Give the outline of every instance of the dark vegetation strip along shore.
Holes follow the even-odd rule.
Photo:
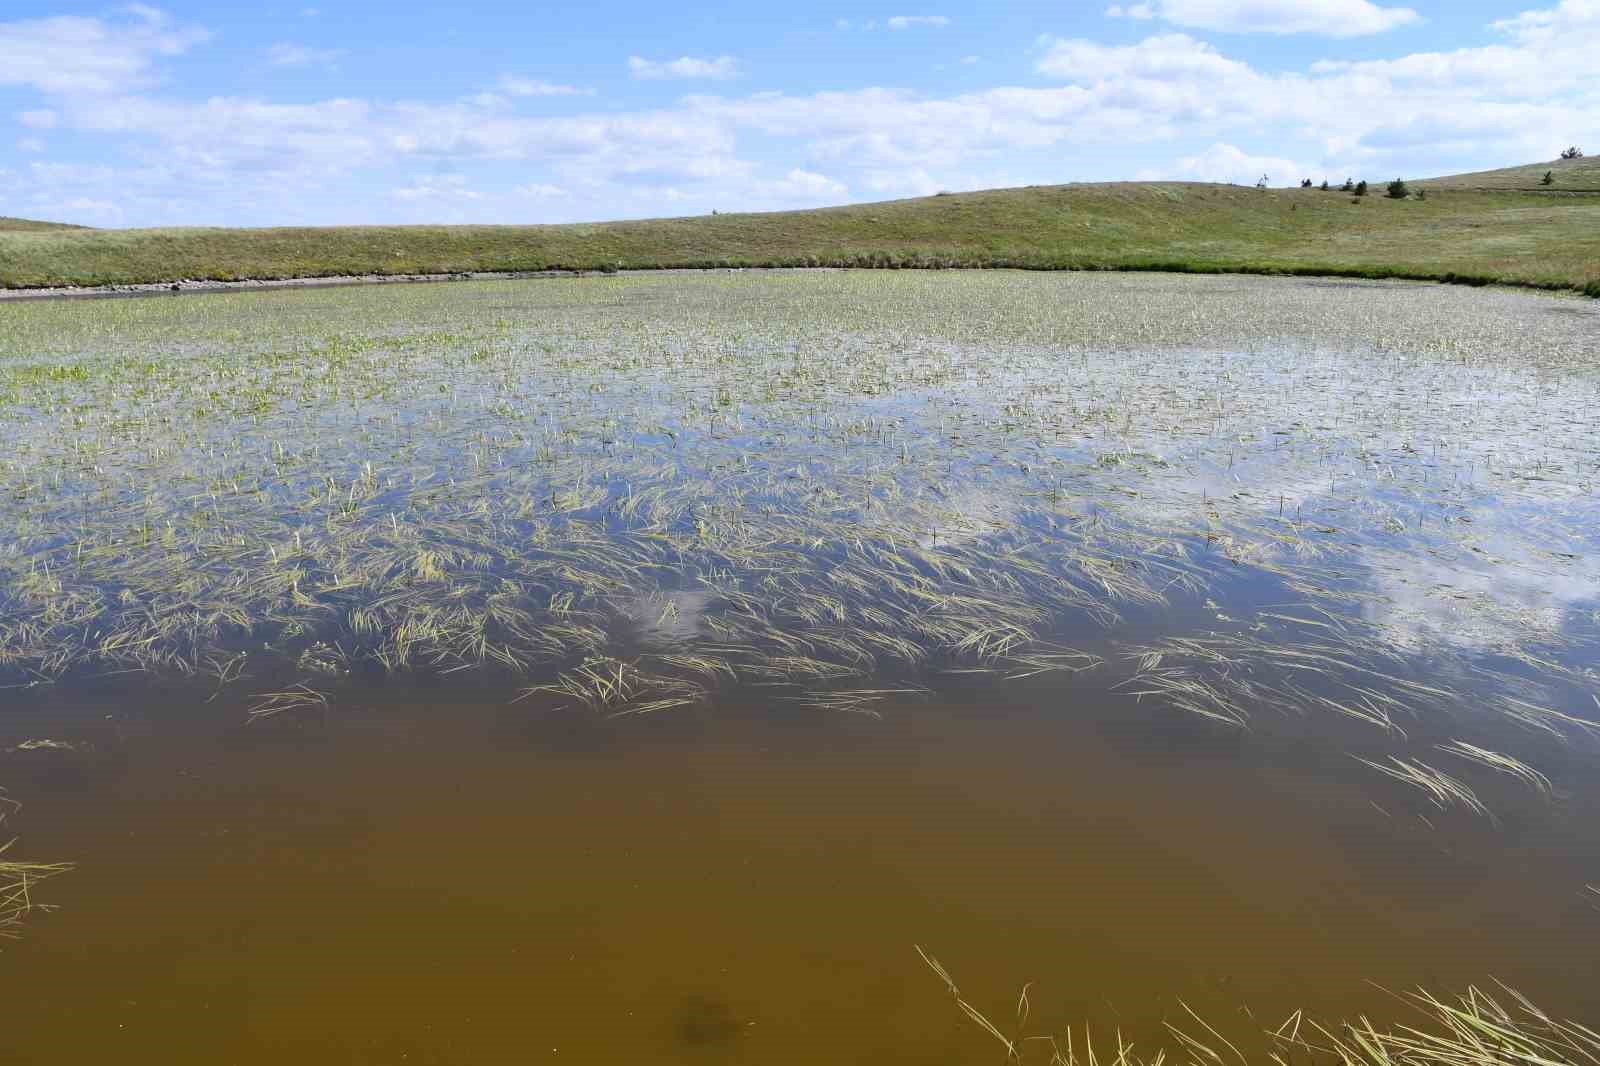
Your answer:
[[[1260,189],[1197,183],[1123,183],[1017,188],[804,211],[540,226],[386,226],[321,228],[105,230],[0,226],[0,289],[27,289],[260,280],[739,267],[1015,268],[1316,275],[1514,285],[1600,294],[1600,196],[1550,196],[1518,189],[1464,189],[1424,182],[1427,198],[1389,199],[1376,184],[1365,198],[1332,189]]]

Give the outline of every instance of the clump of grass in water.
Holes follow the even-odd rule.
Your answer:
[[[33,896],[33,888],[41,882],[55,875],[69,870],[71,865],[62,863],[48,864],[7,861],[5,855],[16,842],[12,840],[0,844],[0,938],[15,938],[19,933],[21,924],[34,909],[42,909],[45,905],[37,903]],[[14,807],[15,803],[0,796],[0,805],[8,804]],[[4,821],[6,811],[0,806],[0,822]]]
[[[1334,1066],[1597,1066],[1600,1062],[1600,1032],[1577,1022],[1552,1018],[1514,990],[1502,986],[1494,995],[1473,987],[1453,1003],[1423,990],[1401,997],[1420,1017],[1416,1023],[1381,1027],[1366,1017],[1331,1027],[1294,1012],[1282,1025],[1264,1034],[1269,1041],[1268,1060],[1280,1066],[1306,1061]],[[947,969],[918,945],[916,952],[947,988],[959,1011],[1004,1049],[1006,1063],[1048,1062],[1050,1066],[1099,1066],[1103,1057],[1113,1066],[1159,1066],[1168,1059],[1168,1048],[1139,1053],[1117,1033],[1113,1052],[1096,1052],[1091,1034],[1084,1029],[1081,1045],[1070,1027],[1062,1034],[1028,1032],[1031,985],[1024,985],[1018,998],[1009,1034],[965,999]],[[1176,1047],[1195,1066],[1249,1065],[1249,1060],[1236,1046],[1181,1001],[1192,1025],[1166,1025]],[[1190,1030],[1197,1025],[1204,1035],[1196,1036]]]
[[[1425,794],[1436,807],[1443,810],[1454,805],[1491,818],[1490,812],[1469,786],[1446,773],[1419,761],[1390,756],[1387,765],[1358,757],[1359,761],[1387,776],[1418,789]]]

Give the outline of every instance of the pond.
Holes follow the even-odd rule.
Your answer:
[[[1155,275],[816,271],[642,275],[21,304],[0,308],[0,843],[0,932],[0,1058],[21,1063],[999,1062],[1020,1036],[1132,1041],[1139,1057],[1185,1052],[1175,1028],[1264,1061],[1284,1020],[1408,1019],[1404,993],[1520,992],[1556,1017],[1600,1019],[1600,495],[1600,304],[1572,298],[1405,283]],[[1016,1043],[1023,1061],[1049,1061],[1052,1044]]]

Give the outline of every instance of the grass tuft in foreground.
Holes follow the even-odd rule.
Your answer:
[[[1515,990],[1503,987],[1493,995],[1473,986],[1453,1003],[1422,990],[1399,997],[1416,1015],[1415,1023],[1380,1026],[1365,1016],[1331,1027],[1306,1018],[1298,1011],[1268,1034],[1267,1060],[1280,1066],[1310,1063],[1316,1066],[1597,1066],[1600,1062],[1600,1032],[1576,1022],[1552,1018]],[[1030,986],[1024,986],[1018,998],[1010,1035],[964,999],[949,972],[918,945],[920,958],[945,984],[959,1010],[1004,1049],[1006,1063],[1040,1062],[1055,1066],[1100,1066],[1102,1058],[1111,1066],[1161,1066],[1170,1056],[1167,1048],[1139,1054],[1118,1033],[1112,1050],[1096,1051],[1091,1034],[1080,1032],[1081,1043],[1070,1029],[1061,1034],[1029,1034]],[[1185,1024],[1166,1024],[1178,1053],[1194,1066],[1250,1066],[1250,1058],[1185,1004]]]

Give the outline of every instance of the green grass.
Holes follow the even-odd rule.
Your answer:
[[[1576,192],[1600,193],[1600,156],[1588,156],[1570,160],[1555,160],[1495,170],[1469,173],[1425,180],[1414,184],[1431,190],[1440,189],[1516,190],[1558,194]],[[1541,186],[1541,180],[1547,172],[1553,177],[1553,185]]]
[[[1309,189],[1269,190],[1197,183],[1084,184],[995,190],[818,210],[548,226],[435,226],[243,229],[0,230],[0,287],[24,287],[417,273],[727,266],[999,267],[1303,274],[1426,279],[1600,292],[1600,198],[1507,189],[1457,189],[1441,178],[1426,199],[1397,201]]]
[[[81,230],[85,228],[67,224],[33,220],[4,216],[0,216],[0,232],[28,232],[74,230]]]

